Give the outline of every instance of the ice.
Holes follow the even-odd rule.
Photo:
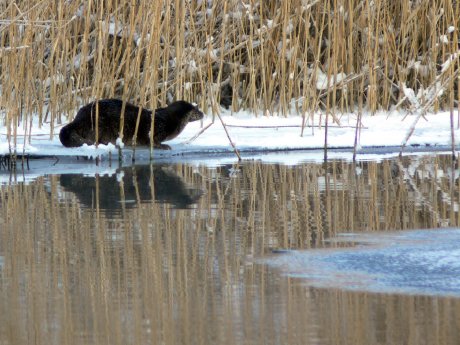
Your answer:
[[[245,156],[258,156],[264,159],[281,159],[274,152],[318,149],[318,152],[299,152],[293,160],[311,158],[320,160],[323,156],[325,113],[312,113],[305,123],[316,126],[305,128],[303,136],[301,134],[302,116],[292,114],[286,117],[276,113],[269,116],[255,116],[251,112],[241,111],[233,114],[229,111],[222,111],[221,115],[232,141],[236,144],[236,148]],[[204,155],[216,160],[226,157],[235,158],[232,147],[220,121],[216,120],[212,124],[212,117],[209,113],[203,120],[190,123],[178,137],[165,143],[171,146],[172,150],[154,150],[154,157],[164,159],[183,159]],[[399,149],[415,119],[416,115],[409,115],[405,112],[379,112],[374,115],[363,113],[358,145],[358,155],[366,152],[366,159],[372,156],[367,154],[370,148],[384,148],[385,153],[399,154]],[[39,127],[38,121],[33,121],[30,141],[24,148],[24,124],[20,124],[18,130],[16,152],[43,156],[75,156],[94,157],[107,156],[109,152],[117,155],[118,151],[114,145],[83,146],[76,148],[65,148],[60,142],[58,136],[61,125],[54,128],[54,136],[49,140],[50,124],[46,123]],[[435,114],[426,114],[426,120],[419,121],[407,145],[411,147],[425,148],[429,151],[437,150],[442,151],[448,150],[451,144],[450,125],[450,112],[440,112]],[[339,115],[342,127],[332,122],[332,116],[329,116],[328,141],[328,148],[342,150],[339,152],[330,152],[329,157],[339,157],[350,158],[355,138],[356,114],[335,114]],[[0,155],[8,155],[11,147],[14,153],[14,140],[8,140],[6,126],[0,126]],[[138,147],[135,153],[149,158],[149,148]],[[194,140],[188,141],[208,125],[211,125]],[[460,135],[455,115],[455,138]],[[133,150],[127,145],[122,151],[128,153]]]
[[[322,288],[334,288],[382,293],[395,293],[425,295],[443,295],[460,296],[460,249],[458,245],[460,238],[460,229],[434,229],[387,233],[342,234],[328,242],[349,243],[353,246],[331,249],[316,249],[300,251],[287,251],[259,261],[259,262],[275,267],[288,276],[299,278],[309,285]]]

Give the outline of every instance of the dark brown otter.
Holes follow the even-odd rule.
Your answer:
[[[63,145],[67,147],[77,147],[86,144],[91,145],[96,143],[96,128],[95,124],[96,116],[96,104],[98,104],[98,143],[102,144],[115,143],[119,135],[119,128],[122,105],[122,101],[118,99],[105,99],[86,104],[78,112],[74,120],[62,128],[59,135],[60,140]],[[203,113],[196,107],[185,101],[176,101],[164,108],[159,108],[155,110],[154,132],[153,138],[155,147],[165,149],[171,149],[168,145],[160,144],[164,141],[170,140],[178,136],[189,122],[199,120],[203,118]],[[137,118],[139,111],[139,107],[129,103],[125,104],[123,138],[130,144],[134,134]],[[136,141],[138,145],[150,145],[150,132],[152,111],[147,109],[142,109]]]

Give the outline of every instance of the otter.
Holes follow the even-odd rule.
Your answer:
[[[96,103],[98,107],[98,143],[102,144],[115,143],[119,135],[119,126],[123,100],[115,99],[102,99],[88,104],[82,107],[78,112],[74,120],[62,128],[59,135],[60,142],[66,147],[77,147],[87,144],[89,145],[96,144],[96,128],[95,124],[96,114]],[[189,122],[196,121],[203,118],[203,114],[198,108],[187,102],[180,100],[172,103],[166,107],[156,109],[154,115],[155,116],[153,141],[156,148],[167,149],[171,149],[169,145],[163,144],[161,142],[170,140],[178,136]],[[135,131],[136,123],[140,107],[129,103],[125,104],[123,137],[128,140],[132,140]],[[150,135],[152,111],[147,109],[142,109],[140,116],[139,124],[136,142],[139,145],[150,145]]]

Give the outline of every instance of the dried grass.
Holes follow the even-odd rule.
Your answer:
[[[311,122],[315,110],[324,109],[336,119],[336,112],[352,111],[362,107],[372,112],[397,106],[411,110],[413,105],[402,90],[403,86],[414,91],[423,100],[423,90],[439,86],[443,88],[430,105],[434,109],[458,107],[459,32],[460,4],[452,0],[391,1],[385,0],[332,0],[328,1],[306,0],[280,1],[239,0],[221,1],[130,1],[116,0],[94,1],[23,1],[0,3],[0,52],[1,118],[8,129],[8,137],[15,139],[18,121],[24,121],[24,126],[31,126],[31,114],[38,114],[39,122],[51,122],[51,136],[58,130],[52,126],[72,119],[77,107],[90,100],[103,97],[118,97],[152,109],[175,99],[184,99],[196,102],[206,111],[219,112],[219,103],[229,106],[234,111],[244,108],[259,114],[299,112]],[[451,71],[440,78],[446,63],[451,60]],[[449,76],[453,76],[450,82],[443,82]]]

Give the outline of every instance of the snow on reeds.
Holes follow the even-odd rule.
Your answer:
[[[335,118],[335,113],[366,109],[371,112],[396,106],[413,109],[415,98],[422,109],[429,105],[433,110],[457,107],[460,94],[458,74],[459,54],[458,19],[460,15],[460,2],[449,0],[390,1],[386,0],[298,0],[286,1],[238,0],[220,1],[214,0],[136,1],[118,0],[90,1],[50,0],[32,1],[19,0],[0,3],[0,93],[1,119],[8,129],[8,138],[16,138],[15,129],[20,120],[26,126],[31,124],[30,114],[37,114],[40,123],[51,122],[51,136],[59,129],[52,126],[72,119],[78,106],[91,100],[103,97],[119,97],[152,109],[175,99],[186,99],[197,103],[205,112],[217,113],[221,104],[235,111],[244,108],[259,114],[280,114],[299,113],[307,117],[323,108]],[[428,90],[434,96],[424,100]]]

